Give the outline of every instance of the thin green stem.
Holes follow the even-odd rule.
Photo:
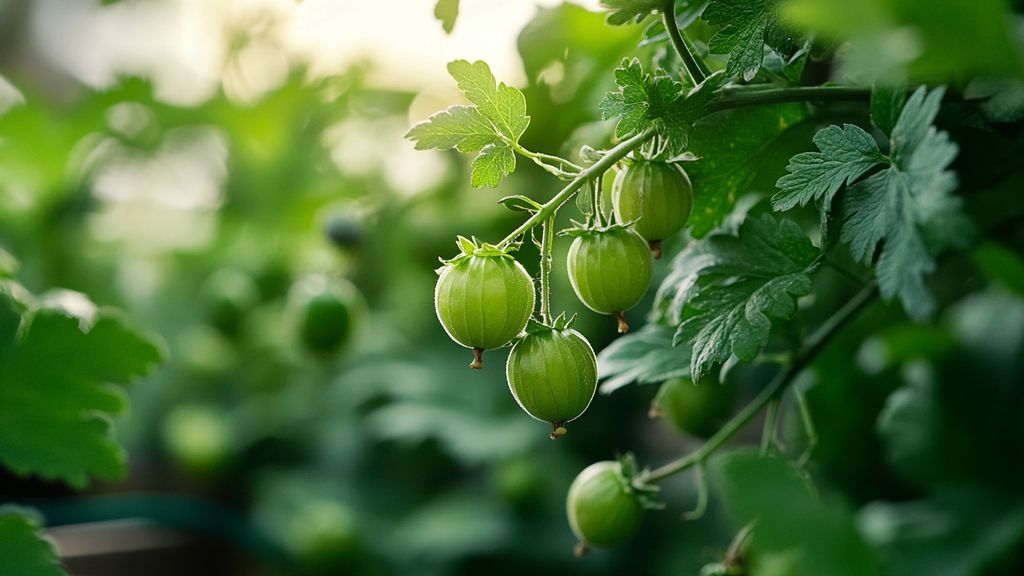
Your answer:
[[[774,439],[780,406],[780,398],[776,397],[768,402],[762,435],[760,450],[761,455],[767,455],[774,444]]]
[[[698,60],[690,49],[678,27],[675,17],[675,0],[667,0],[662,10],[663,22],[673,45],[682,60],[685,67],[694,85],[698,85],[704,81],[706,76],[698,62]]]
[[[579,172],[584,168],[562,157],[536,152],[530,152],[537,158],[549,162],[554,162],[574,171]]]
[[[566,159],[552,155],[530,151],[516,142],[510,140],[506,140],[513,149],[521,155],[531,160],[536,164],[550,173],[561,179],[568,180],[572,179],[584,169]]]
[[[796,402],[807,439],[807,445],[797,462],[799,467],[803,468],[811,456],[818,442],[818,438],[806,397],[803,391],[798,386],[793,388],[792,392]]]
[[[601,191],[601,183],[603,176],[602,174],[591,180],[591,186],[592,206],[594,213],[594,221],[597,227],[602,227],[606,225],[605,219],[602,206]]]
[[[877,296],[877,288],[873,283],[864,288],[826,321],[808,340],[801,353],[796,357],[791,365],[779,372],[773,380],[748,404],[697,450],[663,466],[637,475],[634,481],[639,485],[661,480],[699,464],[703,464],[707,458],[745,426],[774,398],[789,386],[798,374],[804,370],[845,326],[869,303]]]
[[[708,507],[708,490],[705,466],[700,462],[696,467],[696,476],[695,476],[697,492],[697,501],[694,509],[683,514],[683,518],[690,521],[702,518],[706,512]]]
[[[725,557],[725,567],[729,569],[737,566],[741,563],[743,548],[753,531],[756,524],[756,520],[745,525],[735,536],[728,547]]]
[[[550,324],[552,320],[550,310],[550,277],[552,262],[552,250],[554,239],[554,230],[555,226],[554,215],[552,215],[542,224],[542,239],[540,247],[540,313],[542,322],[546,324]]]
[[[584,184],[607,171],[617,162],[641,145],[654,131],[653,125],[622,142],[610,150],[596,162],[581,172],[561,190],[529,218],[498,243],[498,247],[503,248],[520,236],[556,213],[561,206],[575,195]]]
[[[831,268],[849,280],[858,283],[862,283],[863,279],[844,266],[830,259],[825,259],[823,262],[825,266]]]
[[[709,102],[705,108],[707,113],[736,108],[788,102],[841,101],[867,101],[870,97],[870,89],[857,87],[835,86],[820,86],[818,87],[800,87],[748,90],[729,88],[721,90],[716,97]]]

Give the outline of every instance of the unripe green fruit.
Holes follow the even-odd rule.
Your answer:
[[[560,330],[552,329],[529,334],[517,342],[510,352],[506,369],[506,375],[511,392],[522,409],[538,420],[552,423],[552,440],[565,433],[564,424],[577,418],[586,410],[595,394],[597,381],[597,367],[595,354],[588,341],[576,331],[571,329]]]
[[[232,444],[232,431],[230,422],[222,412],[210,406],[194,405],[180,405],[172,410],[163,422],[162,431],[163,439],[167,449],[176,462],[188,471],[199,475],[210,474],[225,468],[231,456]]]
[[[570,487],[567,498],[567,512],[571,530],[581,542],[576,554],[581,555],[588,547],[601,548],[615,547],[626,541],[636,529],[642,514],[642,506],[635,496],[617,461],[601,461],[588,466],[574,480]]]
[[[250,276],[238,270],[225,268],[216,271],[207,279],[202,289],[202,296],[209,323],[225,334],[234,335],[239,331],[248,312],[259,303],[260,297],[259,288]]]
[[[693,191],[691,183],[685,172],[675,164],[642,160],[636,160],[618,173],[614,181],[612,198],[615,213],[620,222],[636,221],[634,228],[644,238],[649,241],[656,257],[660,255],[660,244],[663,239],[671,237],[684,228],[691,214],[693,205]]]
[[[315,353],[330,353],[338,350],[348,341],[364,305],[357,288],[345,279],[314,275],[304,279],[294,286],[290,297],[298,318],[298,335],[303,346],[308,350]]]
[[[340,248],[354,248],[360,245],[363,238],[363,227],[361,223],[355,216],[345,213],[341,213],[330,216],[325,220],[323,228],[325,236],[336,246]]]
[[[507,344],[522,332],[533,312],[535,297],[533,281],[523,267],[509,255],[471,255],[443,267],[435,289],[435,306],[438,319],[451,339],[463,346],[474,349],[475,357],[472,367],[479,368],[482,350],[496,348]]]
[[[622,313],[636,305],[643,297],[650,283],[652,270],[651,255],[647,244],[639,234],[627,228],[586,232],[574,240],[568,252],[567,265],[570,282],[578,298],[590,309],[601,314],[615,314],[619,322],[619,333],[629,330]]]
[[[665,382],[659,390],[654,408],[660,414],[679,431],[703,438],[708,438],[718,431],[732,413],[735,405],[736,393],[735,386],[727,382],[720,384],[714,376],[702,379],[696,386],[689,378],[672,379]]]

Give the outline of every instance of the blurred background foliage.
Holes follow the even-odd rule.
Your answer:
[[[119,307],[165,340],[169,359],[151,376],[130,389],[131,411],[116,427],[130,457],[127,477],[75,496],[62,485],[0,472],[0,501],[37,506],[49,527],[135,517],[210,539],[218,548],[199,573],[512,574],[694,574],[722,557],[735,531],[729,516],[761,516],[764,534],[840,548],[863,537],[872,551],[851,548],[895,574],[966,576],[1024,572],[1024,386],[1024,278],[1020,227],[943,267],[934,280],[943,311],[928,325],[911,325],[896,307],[876,305],[821,357],[802,382],[819,437],[809,469],[833,509],[812,498],[783,470],[738,459],[720,461],[712,471],[716,496],[726,496],[699,522],[679,519],[696,498],[692,476],[665,483],[668,511],[646,514],[640,533],[624,548],[575,560],[564,512],[564,495],[575,473],[591,462],[633,450],[642,463],[656,465],[697,446],[700,440],[646,417],[655,386],[628,386],[596,400],[568,437],[556,443],[512,402],[503,380],[504,351],[489,353],[482,373],[467,370],[468,352],[449,341],[432,313],[436,258],[453,256],[455,234],[497,240],[521,218],[497,205],[498,197],[521,193],[544,200],[558,184],[527,163],[498,191],[470,191],[466,160],[454,153],[415,152],[401,137],[410,124],[453,100],[442,66],[431,72],[444,87],[382,83],[373,58],[328,73],[280,46],[275,11],[220,1],[223,43],[215,51],[217,85],[199,95],[167,96],[167,79],[145,65],[127,65],[100,79],[57,63],[62,31],[53,3],[6,0],[0,7],[0,244],[21,263],[14,277],[36,294],[57,287],[83,292],[99,305]],[[1021,163],[992,161],[1020,157],[1019,19],[992,3],[877,2],[788,2],[784,13],[796,24],[822,32],[822,49],[807,70],[822,79],[908,71],[912,78],[956,82],[971,73],[996,78],[968,88],[997,95],[988,122],[945,119],[962,146],[958,170],[976,223],[994,222],[1022,204],[990,201],[1022,187]],[[523,142],[529,149],[574,155],[584,143],[598,148],[611,142],[611,124],[600,121],[596,106],[613,81],[611,72],[626,55],[676,69],[663,34],[638,26],[608,27],[603,14],[575,4],[547,4],[530,18],[516,40],[532,122]],[[737,194],[767,197],[790,155],[809,148],[809,136],[825,123],[865,117],[863,107],[841,106],[811,117],[784,108],[737,113],[729,123],[696,131],[693,142],[713,168],[693,177],[717,178],[730,201],[709,205],[709,228],[729,212]],[[351,338],[337,353],[313,354],[301,345],[296,321],[302,285],[345,278],[359,290]],[[614,322],[585,312],[556,265],[554,307],[581,314],[577,326],[600,351],[615,339]],[[812,558],[806,563],[767,551],[759,557],[758,574],[837,574]],[[771,369],[752,367],[734,371],[738,395],[747,399],[763,386]],[[841,276],[823,274],[813,296],[817,302],[841,301],[848,293]],[[733,164],[726,139],[758,150],[757,166]],[[827,43],[841,40],[884,59],[833,54]],[[64,0],[106,11],[175,3],[146,0],[99,8],[97,2]],[[793,416],[784,441],[798,451],[804,438]],[[656,269],[657,284],[685,239],[679,237]],[[711,31],[699,21],[688,32],[702,50]],[[89,573],[120,574],[116,555]],[[111,41],[125,59],[131,62],[131,43]],[[535,274],[537,256],[525,248],[523,262]],[[639,328],[649,301],[629,314]],[[558,243],[554,262],[563,262],[568,242]],[[336,32],[342,36],[361,22],[349,21]],[[463,14],[490,7],[466,2]]]

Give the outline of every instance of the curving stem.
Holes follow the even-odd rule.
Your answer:
[[[818,355],[844,327],[858,315],[860,311],[878,296],[878,287],[873,283],[866,286],[836,312],[811,336],[803,350],[788,367],[784,369],[748,404],[698,449],[678,459],[653,470],[646,470],[633,478],[634,485],[640,486],[666,478],[695,466],[702,465],[718,448],[724,444],[748,423],[775,398],[785,390],[789,385]]]
[[[675,49],[679,55],[692,81],[695,86],[700,84],[707,78],[699,62],[687,44],[680,31],[676,22],[675,15],[675,0],[667,0],[662,10],[663,22]]]

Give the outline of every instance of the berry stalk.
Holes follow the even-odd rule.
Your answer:
[[[628,154],[642,145],[655,132],[655,127],[651,126],[622,142],[610,150],[596,162],[584,170],[529,218],[500,242],[496,246],[503,248],[525,233],[555,214],[560,207],[571,198],[589,181],[603,174]]]

